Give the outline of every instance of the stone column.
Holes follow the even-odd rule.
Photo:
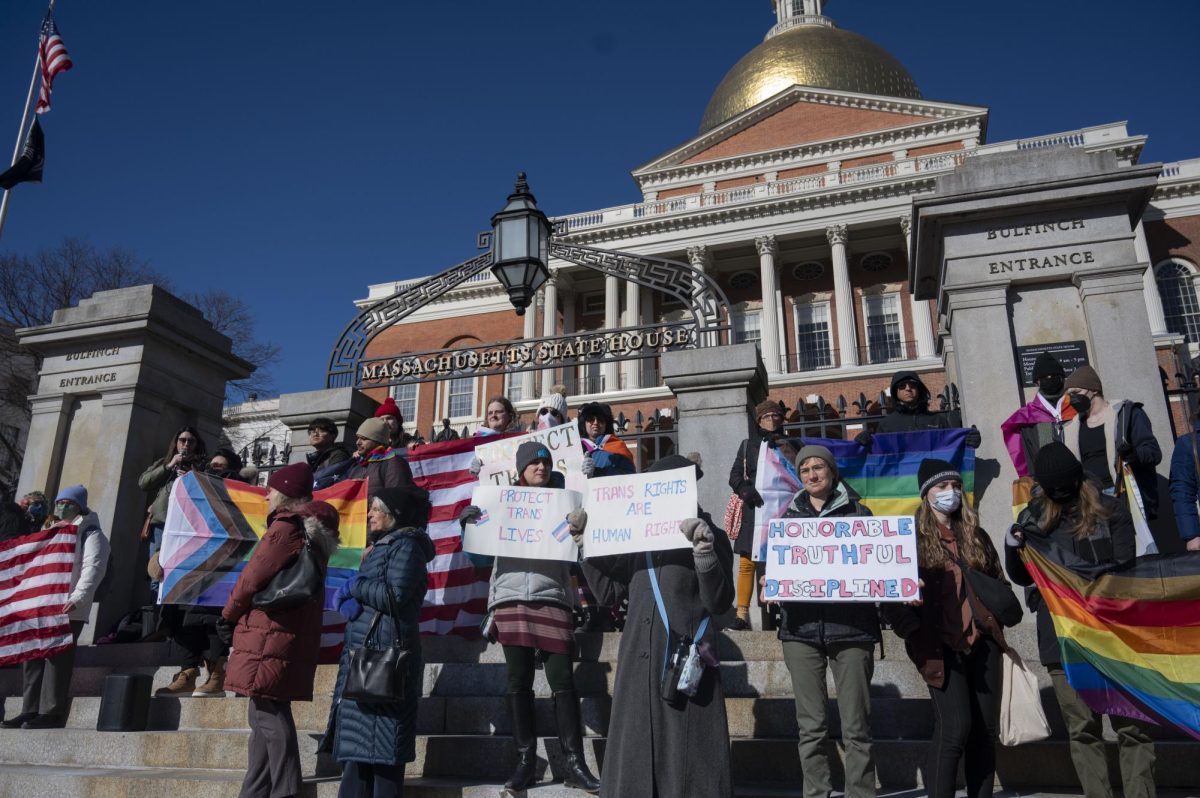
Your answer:
[[[853,294],[850,282],[846,247],[847,235],[847,225],[837,224],[826,228],[826,236],[831,248],[835,293],[836,318],[838,327],[839,366],[844,368],[858,365],[858,345]]]
[[[625,300],[626,304],[623,327],[636,327],[641,325],[641,286],[633,282],[625,282]],[[621,366],[624,373],[624,388],[629,390],[641,388],[640,371],[642,360],[626,360]]]
[[[575,317],[576,306],[575,301],[575,295],[573,291],[564,291],[563,302],[563,335],[574,333],[576,324]],[[578,392],[577,387],[578,366],[563,368],[562,379],[568,390],[568,397]]]
[[[917,300],[910,285],[909,295],[913,326],[917,347],[917,358],[924,359],[935,357],[936,349],[933,334],[933,327],[928,300]],[[906,262],[912,257],[911,216],[905,215],[900,218],[900,223],[905,239]]]
[[[1144,297],[1151,333],[1156,336],[1168,334],[1163,306],[1155,277],[1154,266],[1145,233],[1144,225],[1140,220],[1134,230],[1134,243],[1135,251],[1138,261],[1147,265],[1142,276]]]
[[[558,279],[555,275],[545,283],[543,288],[544,294],[544,312],[542,333],[544,337],[549,337],[557,334],[558,320]],[[551,368],[542,371],[541,387],[542,393],[548,393],[551,386],[556,383],[555,370]],[[536,395],[531,394],[528,398],[537,399]]]
[[[755,238],[755,243],[760,259],[760,280],[762,292],[762,306],[760,319],[762,356],[769,377],[783,373],[781,349],[779,337],[777,291],[778,283],[775,266],[775,258],[778,252],[778,245],[774,234]]]
[[[279,419],[289,430],[289,441],[291,445],[290,462],[301,462],[310,451],[307,432],[309,424],[316,418],[324,417],[332,420],[338,429],[337,440],[353,453],[355,446],[356,430],[366,418],[372,417],[379,403],[360,390],[351,387],[284,394],[279,398]],[[417,419],[405,419],[406,423]]]
[[[610,330],[618,328],[620,323],[620,310],[619,279],[613,275],[607,275],[605,281],[605,328]],[[614,362],[604,362],[601,371],[604,384],[604,391],[609,392],[620,390],[618,363]]]
[[[707,245],[696,245],[687,248],[686,254],[690,265],[697,270],[706,274],[712,274],[714,262],[713,254]],[[716,332],[704,335],[703,342],[704,346],[714,346],[719,343]]]
[[[527,340],[536,337],[536,303],[533,307],[527,310],[523,318],[523,338]],[[529,371],[522,374],[521,380],[523,399],[527,400],[535,398],[536,390],[536,372]]]

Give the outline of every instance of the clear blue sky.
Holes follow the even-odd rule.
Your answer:
[[[53,110],[43,119],[47,140],[45,184],[18,186],[0,250],[28,254],[69,234],[132,250],[186,288],[228,287],[260,310],[260,333],[285,348],[275,377],[282,392],[321,388],[328,351],[370,283],[434,273],[475,254],[474,238],[502,203],[517,170],[526,170],[542,208],[554,215],[638,201],[629,170],[694,135],[707,100],[727,69],[759,42],[773,21],[770,0],[490,0],[405,1],[199,0],[60,0],[56,17],[76,67],[57,79]],[[958,0],[833,0],[827,10],[839,25],[874,39],[906,65],[927,98],[989,106],[991,142],[1128,119],[1131,132],[1150,135],[1143,161],[1200,157],[1200,116],[1194,99],[1200,52],[1191,40],[1200,28],[1200,2],[978,2]],[[33,62],[45,1],[0,0],[0,158],[10,154]]]

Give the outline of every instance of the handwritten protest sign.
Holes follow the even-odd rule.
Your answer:
[[[567,514],[581,506],[583,496],[572,490],[510,486],[479,485],[473,489],[472,503],[484,512],[476,524],[466,524],[463,534],[463,550],[474,554],[544,560],[575,561],[578,557],[578,548],[571,537],[566,520]]]
[[[771,520],[768,528],[765,597],[771,601],[897,602],[914,600],[918,595],[918,553],[914,519],[910,516],[881,516],[877,517],[793,518]]]
[[[680,530],[680,521],[697,516],[697,491],[694,467],[650,473],[594,478],[587,482],[584,505],[588,513],[588,523],[584,538],[584,553],[588,557],[685,548],[692,546]]]
[[[570,423],[482,445],[475,447],[475,455],[485,464],[479,475],[480,485],[515,485],[519,478],[515,464],[516,453],[521,444],[530,441],[542,442],[551,453],[553,469],[564,475],[567,489],[584,492],[587,481],[582,471],[584,451],[580,441],[578,424]]]

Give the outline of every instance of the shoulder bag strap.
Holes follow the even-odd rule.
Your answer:
[[[646,552],[646,560],[649,576],[657,607],[665,629],[667,630],[668,636],[663,665],[663,675],[665,676],[670,657],[670,626],[659,584],[656,575],[651,552]],[[709,617],[706,612],[697,630],[693,643],[698,644],[703,638],[709,623]]]

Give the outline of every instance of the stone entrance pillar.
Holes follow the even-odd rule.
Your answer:
[[[56,311],[51,324],[16,331],[21,344],[43,358],[36,395],[31,397],[32,419],[18,491],[43,490],[52,500],[59,488],[80,482],[88,488],[90,509],[95,511],[112,547],[110,588],[104,600],[96,605],[82,641],[104,634],[126,613],[149,600],[145,553],[138,537],[150,498],[137,487],[138,476],[166,451],[172,435],[183,425],[195,425],[211,451],[219,442],[226,381],[248,376],[255,367],[231,353],[231,340],[215,331],[199,311],[159,287],[146,285],[100,292],[73,307]]]
[[[751,343],[717,347],[708,347],[664,353],[661,360],[663,382],[675,394],[679,415],[678,452],[685,455],[691,452],[700,452],[706,477],[699,483],[700,504],[719,524],[729,493],[726,476],[740,445],[749,435],[753,426],[753,407],[767,396],[767,374],[756,345]]]
[[[972,158],[952,174],[940,179],[936,194],[913,203],[915,253],[909,279],[917,301],[936,297],[943,322],[942,341],[961,391],[965,423],[977,425],[984,438],[977,457],[977,495],[983,523],[998,545],[1011,521],[1011,482],[1017,477],[1000,432],[1000,423],[1034,395],[1036,388],[1025,386],[1016,348],[1083,342],[1089,363],[1099,372],[1109,399],[1142,401],[1165,453],[1171,450],[1171,432],[1143,292],[1143,275],[1150,265],[1136,255],[1134,231],[1157,183],[1159,165],[1119,167],[1113,155],[1058,148],[1012,152]],[[1169,454],[1158,470],[1166,476]],[[1163,483],[1159,501],[1169,501]]]
[[[358,389],[346,387],[280,395],[279,420],[289,428],[289,441],[291,445],[291,462],[302,462],[311,450],[307,433],[309,424],[316,418],[324,417],[332,420],[338,428],[337,441],[341,443],[353,454],[355,447],[355,434],[362,421],[372,416],[380,403]]]

